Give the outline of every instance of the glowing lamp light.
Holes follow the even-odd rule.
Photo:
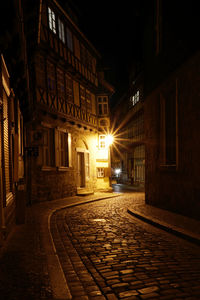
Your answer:
[[[121,169],[115,169],[116,176],[117,175],[119,175],[121,173]]]
[[[114,141],[114,137],[110,134],[109,133],[106,137],[106,145],[108,146],[112,145],[113,141]]]

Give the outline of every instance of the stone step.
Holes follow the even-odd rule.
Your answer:
[[[94,191],[90,189],[82,188],[77,188],[77,195],[80,196],[85,196],[94,194]]]

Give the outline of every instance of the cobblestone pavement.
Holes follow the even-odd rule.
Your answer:
[[[99,300],[106,299],[110,300],[123,299],[200,299],[200,247],[193,245],[174,236],[146,224],[127,214],[127,208],[134,203],[141,201],[140,194],[127,194],[117,198],[109,199],[60,210],[53,214],[51,218],[51,231],[57,252],[72,295],[72,299],[83,300],[90,299]]]

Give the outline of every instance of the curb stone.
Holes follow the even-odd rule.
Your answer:
[[[188,241],[198,245],[199,247],[200,243],[200,236],[188,231],[176,226],[172,225],[169,224],[156,218],[145,215],[133,209],[127,209],[127,212],[137,218],[143,221],[156,227],[166,231],[166,232],[171,233]]]

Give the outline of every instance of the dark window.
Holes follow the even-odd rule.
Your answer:
[[[59,38],[64,44],[65,42],[65,37],[64,26],[63,22],[59,19],[58,20],[58,24]]]
[[[173,93],[171,93],[167,98],[165,102],[165,123],[166,133],[165,131],[166,137],[166,164],[176,164],[176,101],[175,94]]]

